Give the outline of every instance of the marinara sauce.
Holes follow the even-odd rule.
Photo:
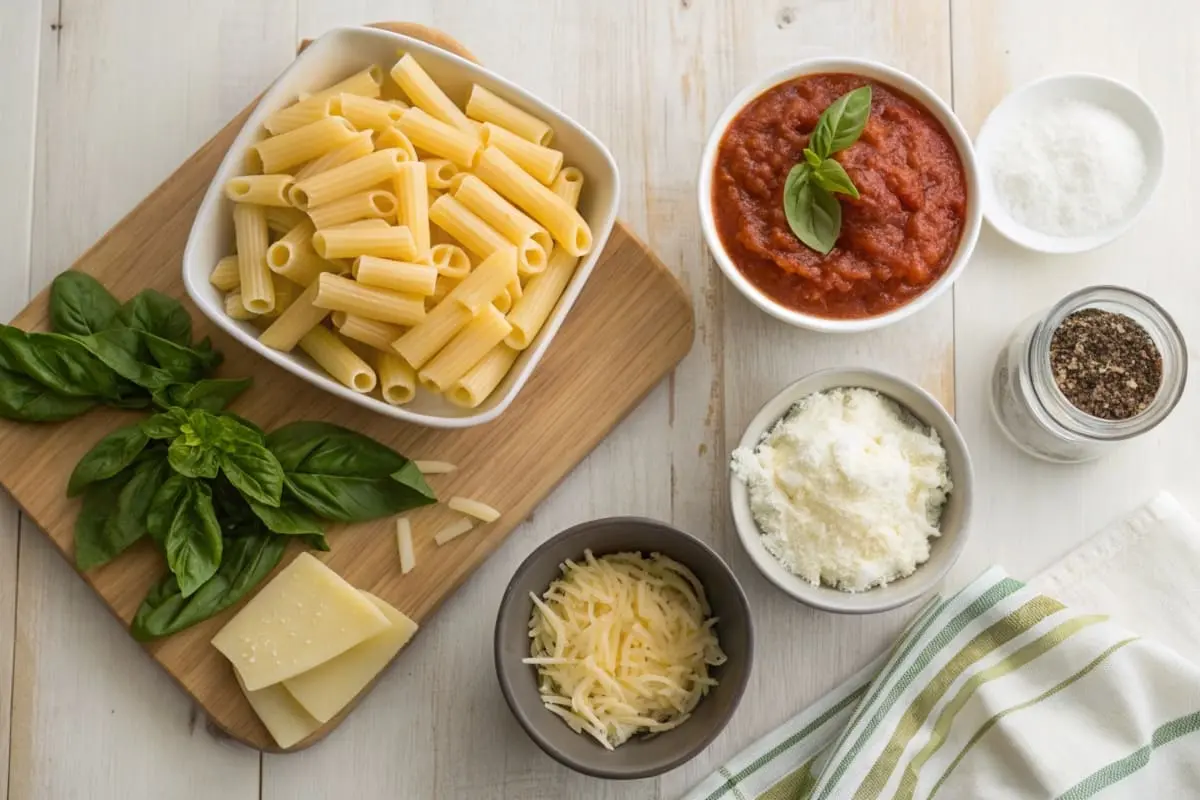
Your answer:
[[[823,317],[849,319],[877,316],[905,304],[935,283],[951,263],[963,230],[967,205],[966,177],[950,135],[926,109],[897,89],[853,75],[825,74],[802,77],[770,88],[739,112],[722,137],[716,161],[712,202],[720,238],[731,259],[750,282],[785,307]],[[790,230],[783,207],[783,187],[789,171],[799,161],[821,114],[837,97],[869,83],[872,88],[871,113],[860,139],[848,149],[835,154],[862,196],[858,199],[836,194],[844,212],[841,233],[833,249],[825,256],[805,246]]]

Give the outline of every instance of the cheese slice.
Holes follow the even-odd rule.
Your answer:
[[[364,689],[388,664],[417,631],[419,625],[384,601],[366,592],[360,593],[391,621],[391,627],[345,652],[306,672],[283,681],[283,686],[308,713],[322,723],[334,717]]]
[[[391,624],[382,612],[347,582],[310,554],[302,553],[261,590],[212,640],[212,644],[231,661],[249,691],[255,691],[307,671],[387,629]]]
[[[320,723],[310,715],[282,685],[272,685],[256,691],[247,690],[240,676],[235,671],[238,682],[251,706],[279,746],[286,749],[306,738],[320,727]]]

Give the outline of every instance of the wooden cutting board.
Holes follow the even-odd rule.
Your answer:
[[[255,385],[232,408],[268,430],[295,419],[331,420],[366,433],[413,458],[447,460],[460,466],[456,473],[430,479],[442,499],[458,494],[479,498],[504,511],[500,519],[439,548],[431,535],[449,516],[442,507],[412,511],[418,567],[408,575],[401,576],[391,519],[331,531],[332,552],[317,555],[355,586],[377,594],[422,623],[689,350],[694,336],[691,304],[672,274],[618,222],[581,297],[524,389],[506,413],[491,424],[458,431],[433,430],[404,424],[342,401],[256,356],[216,329],[188,301],[181,280],[181,254],[198,205],[218,165],[251,109],[234,119],[71,267],[95,276],[122,300],[149,286],[183,301],[192,314],[198,336],[209,335],[226,357],[221,376],[255,376]],[[96,410],[69,422],[52,425],[18,424],[0,420],[0,482],[73,565],[73,525],[81,504],[65,497],[67,478],[80,457],[107,432],[138,417],[127,412]],[[234,738],[261,750],[279,751],[238,689],[231,666],[208,642],[239,606],[145,649],[205,711],[213,722]],[[148,588],[161,577],[166,564],[146,540],[111,563],[82,575],[126,628]],[[468,57],[470,53],[443,34],[415,25],[382,25]],[[43,292],[13,320],[22,329],[46,329],[48,292]],[[291,750],[314,744],[341,722],[345,712]],[[420,635],[408,647],[421,647]]]

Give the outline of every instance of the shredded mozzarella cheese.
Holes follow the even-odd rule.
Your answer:
[[[462,517],[439,531],[434,537],[436,545],[441,546],[470,531],[474,527],[474,523],[470,518]]]
[[[547,710],[563,719],[575,732],[587,732],[610,751],[636,734],[665,732],[682,724],[716,681],[709,677],[709,668],[726,662],[719,645],[703,588],[690,569],[661,554],[620,553],[597,558],[588,550],[583,565],[568,560],[561,565],[562,577],[554,581],[541,598],[531,593],[535,609],[530,621],[531,655],[523,661],[537,667],[542,701]]]
[[[412,536],[411,523],[406,517],[398,517],[397,522],[397,542],[402,574],[408,574],[416,565]]]
[[[500,511],[480,501],[455,495],[447,504],[450,509],[477,519],[486,523],[493,522],[501,516]]]
[[[418,460],[414,462],[418,469],[423,475],[440,474],[444,474],[454,472],[457,468],[455,465],[448,462],[427,460]]]

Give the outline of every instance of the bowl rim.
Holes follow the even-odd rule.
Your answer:
[[[1161,182],[1166,158],[1165,132],[1159,115],[1144,95],[1128,84],[1106,75],[1083,71],[1050,74],[1037,78],[1011,90],[987,114],[975,138],[984,217],[995,231],[1009,241],[1033,252],[1055,255],[1076,254],[1098,249],[1124,235],[1142,215]],[[1150,130],[1150,140],[1142,140],[1147,147],[1146,156],[1151,165],[1147,173],[1140,203],[1123,221],[1104,232],[1079,236],[1060,236],[1042,233],[1021,224],[1000,209],[987,166],[991,141],[996,136],[1002,120],[1018,104],[1031,95],[1055,84],[1090,85],[1111,95],[1123,95],[1133,103]]]
[[[368,410],[407,423],[438,429],[462,429],[491,422],[506,411],[532,376],[583,291],[617,223],[621,184],[619,170],[611,151],[590,130],[552,104],[484,66],[422,40],[387,30],[362,26],[338,26],[324,32],[290,62],[254,102],[251,111],[217,167],[192,221],[180,266],[185,290],[196,307],[210,322],[241,345],[293,375],[330,394]],[[320,60],[344,38],[359,37],[389,41],[403,49],[421,53],[435,53],[471,76],[482,76],[504,90],[500,93],[549,117],[549,121],[577,132],[605,163],[612,188],[612,203],[596,213],[603,225],[593,231],[593,249],[582,259],[558,303],[567,303],[561,314],[552,312],[532,346],[521,352],[530,354],[522,371],[515,375],[510,389],[491,409],[457,416],[441,416],[407,409],[352,390],[314,368],[293,362],[287,355],[261,345],[256,338],[216,307],[210,308],[207,298],[207,271],[196,268],[193,276],[188,266],[196,261],[204,228],[201,224],[215,213],[224,189],[221,177],[250,144],[262,119],[267,115],[268,102],[274,104],[289,74],[307,62]]]
[[[754,628],[752,611],[744,589],[730,565],[706,542],[665,522],[645,517],[626,515],[600,518],[578,523],[548,538],[526,556],[511,576],[500,601],[493,633],[493,657],[497,679],[506,704],[519,725],[542,751],[559,763],[571,769],[593,777],[612,780],[632,780],[657,776],[683,765],[700,753],[725,729],[740,703],[748,686],[754,659]],[[583,539],[596,533],[598,528],[628,524],[649,526],[668,536],[674,536],[693,545],[726,574],[735,590],[734,597],[744,619],[748,646],[744,655],[745,665],[741,680],[732,687],[733,697],[727,713],[718,719],[718,723],[696,739],[695,743],[675,756],[643,769],[617,769],[593,766],[572,760],[526,721],[523,710],[519,710],[512,687],[515,674],[502,657],[501,624],[516,600],[516,583],[538,563],[546,551],[567,539]],[[579,554],[589,547],[580,544]]]
[[[712,126],[701,156],[697,196],[702,230],[708,249],[727,279],[758,308],[775,318],[796,327],[827,333],[856,333],[879,329],[910,317],[930,305],[954,284],[965,268],[976,246],[983,219],[981,180],[972,141],[958,117],[940,96],[915,76],[880,62],[869,59],[842,57],[815,57],[794,62],[744,86],[725,107]],[[743,276],[727,253],[716,229],[712,204],[713,171],[719,145],[730,123],[749,103],[768,90],[789,80],[807,75],[838,72],[850,73],[885,83],[909,95],[934,116],[950,136],[962,165],[968,192],[968,203],[964,227],[949,267],[930,287],[907,303],[880,315],[858,319],[826,318],[788,308],[764,293]]]
[[[867,598],[880,587],[853,594],[823,586],[813,586],[789,572],[769,553],[761,542],[761,533],[750,509],[748,488],[730,472],[730,512],[742,547],[760,573],[778,589],[797,602],[828,612],[851,615],[873,614],[898,608],[918,600],[936,587],[960,558],[969,537],[974,500],[974,466],[965,440],[955,420],[936,398],[914,382],[878,369],[851,367],[833,367],[812,372],[789,384],[766,401],[747,425],[736,447],[755,447],[775,423],[800,399],[822,389],[808,387],[831,378],[847,377],[838,387],[853,387],[857,385],[853,376],[868,376],[882,384],[900,386],[920,397],[930,406],[936,419],[931,421],[886,391],[872,387],[866,387],[889,398],[935,430],[943,440],[950,439],[963,456],[962,474],[952,474],[956,492],[961,491],[962,503],[961,523],[953,540],[948,542],[949,553],[945,563],[931,570],[927,568],[928,562],[919,565],[913,574],[889,584],[896,587],[919,576],[919,581],[910,584],[913,588],[890,599],[876,602],[860,602],[853,608],[844,604],[846,597]]]

